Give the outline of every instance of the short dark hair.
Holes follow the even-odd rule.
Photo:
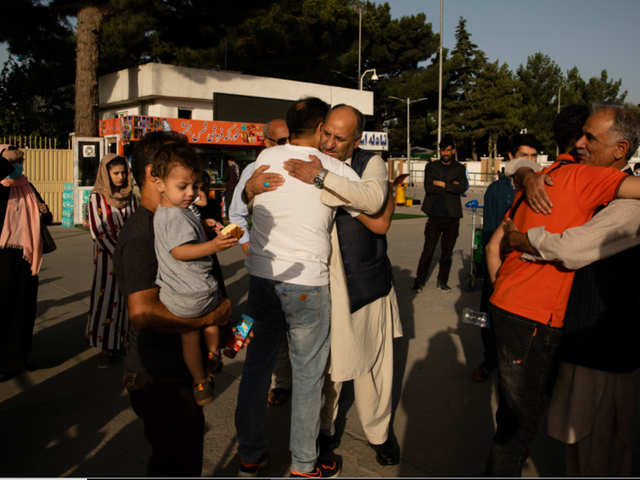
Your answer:
[[[205,188],[209,188],[211,184],[211,178],[208,172],[204,169],[202,170],[201,170],[197,177],[197,178],[196,182],[202,184]]]
[[[112,168],[116,166],[121,165],[125,167],[126,168],[128,167],[127,162],[125,158],[121,156],[117,156],[112,159],[112,160],[108,162],[106,166],[108,171]]]
[[[447,147],[450,146],[455,149],[455,141],[453,135],[449,134],[442,136],[440,143],[439,148],[442,149]]]
[[[576,143],[583,134],[583,127],[592,110],[587,105],[579,104],[573,104],[565,107],[556,115],[553,124],[553,137],[557,144],[560,152],[566,152],[573,149]]]
[[[132,173],[135,180],[139,187],[142,187],[145,179],[145,166],[152,164],[157,153],[164,145],[172,143],[177,144],[188,145],[188,140],[186,136],[177,132],[171,131],[154,131],[146,134],[138,141],[133,149],[132,158]]]
[[[339,108],[350,108],[356,117],[357,121],[356,130],[354,134],[354,140],[361,136],[364,129],[365,120],[363,114],[356,108],[352,106],[342,103],[344,104],[339,104],[332,107],[327,114],[325,121],[329,117],[332,112]]]
[[[527,146],[535,149],[539,154],[541,150],[541,145],[534,135],[530,134],[518,134],[513,137],[511,143],[511,152],[514,156],[522,145]]]
[[[180,165],[186,168],[193,170],[196,176],[199,176],[201,169],[201,163],[194,149],[189,145],[173,143],[169,143],[162,146],[157,152],[152,163],[152,175],[165,180],[174,165]]]
[[[291,137],[301,136],[305,136],[313,134],[317,128],[319,124],[323,122],[329,110],[329,105],[317,97],[307,97],[300,100],[290,107],[287,112],[286,121]]]

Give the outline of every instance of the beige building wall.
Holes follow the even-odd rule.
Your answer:
[[[149,63],[102,76],[99,80],[99,95],[101,118],[112,118],[116,113],[126,111],[128,115],[143,115],[177,117],[177,107],[193,108],[193,119],[209,120],[213,118],[212,106],[214,93],[220,93],[261,97],[294,101],[306,96],[315,96],[332,105],[344,103],[354,106],[366,115],[373,115],[373,92],[319,84],[248,75],[235,72],[200,69],[153,63]]]
[[[178,109],[188,109],[192,111],[192,115],[191,118],[195,120],[212,120],[212,115],[211,101],[207,102],[188,100],[159,99],[156,103],[148,105],[146,114],[150,116],[177,118],[178,116]]]

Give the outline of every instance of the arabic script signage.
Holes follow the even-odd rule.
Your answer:
[[[388,136],[386,132],[365,131],[362,134],[360,145],[360,148],[365,150],[384,151],[388,151]]]
[[[141,116],[126,116],[120,118],[101,120],[100,125],[100,136],[120,134],[123,143],[138,140],[148,132],[160,130],[177,132],[186,135],[191,143],[248,146],[263,146],[263,128],[264,124],[256,123],[213,121]]]

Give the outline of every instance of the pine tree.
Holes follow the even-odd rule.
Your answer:
[[[522,112],[523,124],[529,134],[533,134],[542,144],[545,151],[552,151],[555,144],[552,138],[551,128],[557,109],[557,95],[558,89],[562,84],[562,73],[560,67],[547,55],[538,52],[528,57],[526,67],[521,64],[517,71],[517,75],[519,82],[519,90],[522,96]]]
[[[475,149],[476,130],[480,127],[477,116],[469,115],[472,101],[472,93],[477,85],[479,75],[486,63],[486,55],[471,40],[471,35],[466,29],[466,19],[460,17],[456,31],[456,45],[446,66],[448,81],[443,96],[443,132],[454,135],[460,141],[470,140],[472,145],[472,156],[476,159],[477,155]]]
[[[478,76],[476,84],[471,92],[468,116],[472,124],[477,126],[472,133],[475,138],[487,136],[489,157],[496,158],[498,151],[498,139],[502,136],[510,136],[518,131],[521,125],[521,95],[517,90],[517,83],[507,64],[500,65],[498,61],[487,63]]]

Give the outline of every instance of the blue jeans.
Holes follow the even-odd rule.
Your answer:
[[[330,299],[328,286],[306,286],[279,282],[251,276],[249,291],[249,311],[255,322],[253,327],[254,337],[248,347],[240,386],[235,420],[238,438],[240,459],[246,463],[256,463],[267,450],[264,423],[267,396],[276,355],[285,334],[288,338],[292,371],[292,397],[290,447],[292,458],[291,469],[298,472],[310,472],[314,469],[318,453],[316,443],[319,430],[323,376],[329,355]]]
[[[538,428],[541,415],[548,405],[557,373],[558,359],[558,349],[562,336],[562,329],[548,326],[511,313],[490,305],[489,309],[494,328],[497,348],[498,388],[499,401],[496,416],[497,428],[487,465],[487,474],[501,476],[519,476]]]

